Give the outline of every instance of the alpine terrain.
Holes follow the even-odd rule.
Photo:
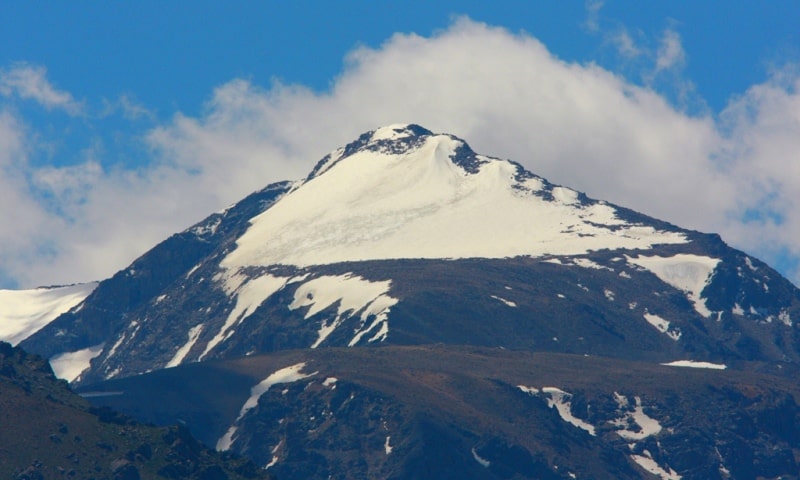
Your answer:
[[[0,337],[49,360],[55,371],[91,402],[160,425],[182,424],[208,446],[245,455],[277,478],[358,478],[713,479],[800,478],[800,326],[800,290],[766,264],[726,245],[719,236],[687,230],[547,181],[513,162],[476,154],[464,140],[414,125],[392,125],[369,132],[322,158],[303,181],[274,183],[159,244],[116,275],[99,283],[30,292],[0,292],[0,314]]]

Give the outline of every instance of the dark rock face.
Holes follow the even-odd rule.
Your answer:
[[[201,363],[136,377],[111,381],[90,388],[125,392],[115,396],[97,396],[95,400],[125,411],[132,408],[145,419],[175,422],[182,417],[178,410],[169,417],[166,405],[153,404],[145,411],[137,397],[150,395],[153,390],[181,397],[192,383],[215,385],[220,375],[250,375],[250,387],[300,362],[302,377],[271,385],[243,415],[239,410],[253,393],[248,386],[228,390],[222,400],[216,390],[207,394],[228,405],[227,424],[193,423],[198,436],[213,444],[233,429],[230,448],[254,459],[280,478],[407,478],[556,479],[577,478],[649,478],[641,464],[654,465],[667,475],[671,472],[685,479],[796,478],[800,448],[800,411],[797,406],[800,390],[793,380],[756,373],[671,367],[599,357],[437,345],[433,346],[306,350],[251,357],[217,365]]]
[[[800,318],[800,302],[792,295],[779,294],[791,284],[764,266],[773,296],[740,315],[733,313],[734,304],[708,318],[699,314],[684,293],[634,265],[619,261],[620,252],[600,252],[556,264],[540,259],[409,260],[360,262],[311,268],[254,269],[252,275],[306,276],[304,281],[333,276],[356,276],[372,282],[390,281],[388,295],[399,300],[388,314],[389,333],[382,345],[449,343],[596,355],[661,362],[683,359],[731,364],[742,361],[797,362],[800,358],[797,327],[778,320],[781,315]],[[220,331],[236,304],[213,280],[216,266],[203,264],[190,275],[161,291],[170,301],[153,300],[120,316],[125,323],[112,338],[120,342],[115,352],[110,344],[80,381],[89,383],[105,379],[113,371],[116,376],[142,373],[167,364],[197,325],[207,325],[187,355],[186,362],[200,359],[208,342]],[[304,282],[295,282],[272,295],[237,326],[231,337],[204,358],[234,358],[248,354],[309,347],[316,342],[322,325],[335,323],[339,316],[337,302],[307,318],[308,308],[290,308]],[[349,346],[363,323],[362,310],[354,310],[339,318],[339,325],[319,346]],[[718,289],[744,290],[753,279],[716,275],[707,288],[708,305],[724,305],[713,293]],[[24,347],[40,342],[58,349],[57,337],[46,337],[58,323],[34,336]],[[669,320],[672,336],[646,322],[645,313]],[[666,257],[676,252],[665,247],[658,252]],[[590,261],[594,268],[580,267],[580,261]],[[358,342],[370,346],[369,336]]]

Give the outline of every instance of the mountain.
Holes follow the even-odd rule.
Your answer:
[[[647,478],[648,473],[663,478],[772,478],[796,472],[799,455],[795,387],[800,359],[800,290],[766,264],[726,245],[719,236],[688,230],[549,182],[513,162],[477,154],[463,140],[414,125],[394,125],[369,132],[322,158],[303,181],[274,183],[164,241],[109,279],[103,281],[80,303],[20,342],[22,347],[57,362],[70,361],[72,386],[83,391],[121,391],[125,394],[91,398],[152,422],[168,424],[180,420],[208,445],[245,454],[289,478],[425,477],[424,468],[459,466],[452,478],[572,478]],[[315,436],[326,411],[337,419],[324,438]],[[351,410],[338,395],[346,391],[366,400]],[[393,415],[396,434],[388,435],[377,419]],[[529,373],[558,367],[562,374],[552,380]],[[718,459],[693,467],[713,444]],[[619,372],[611,386],[601,383],[606,368]],[[530,414],[538,419],[526,434],[519,426]],[[712,368],[690,370],[664,364]],[[210,391],[194,382],[206,378]],[[502,373],[513,363],[518,374]],[[778,427],[765,418],[781,418]],[[751,426],[737,431],[740,420]]]
[[[748,360],[798,362],[800,350],[794,318],[800,318],[800,291],[767,265],[725,245],[718,236],[685,230],[545,181],[512,162],[475,154],[465,142],[449,135],[436,135],[414,124],[381,128],[324,157],[304,181],[274,184],[170,238],[100,285],[78,308],[64,314],[21,343],[23,347],[48,357],[92,349],[99,354],[78,380],[80,384],[141,373],[187,362],[287,349],[337,346],[446,343],[496,346],[663,361],[690,359],[726,363]]]
[[[204,479],[244,479],[267,478],[265,473],[243,459],[217,453],[194,440],[184,428],[146,426],[106,409],[92,408],[88,402],[70,391],[65,382],[56,380],[46,360],[0,341],[0,410],[4,413],[0,433],[0,477],[19,479],[72,478],[137,479],[141,478]]]

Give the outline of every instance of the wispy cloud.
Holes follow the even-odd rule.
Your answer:
[[[656,73],[671,69],[680,68],[684,65],[686,59],[686,55],[682,45],[681,36],[674,30],[670,29],[666,29],[663,33],[657,52],[655,68]]]
[[[153,120],[157,117],[151,110],[136,100],[134,96],[127,94],[123,94],[113,101],[106,99],[103,100],[104,108],[99,117],[105,117],[116,114],[121,114],[123,118],[133,121],[140,120]]]
[[[598,32],[600,29],[600,21],[599,19],[600,11],[605,3],[601,0],[587,0],[585,4],[586,14],[586,19],[584,20],[583,27],[590,32]]]
[[[637,57],[642,54],[642,50],[637,46],[630,34],[626,28],[620,27],[615,32],[607,34],[606,40],[616,48],[618,54],[625,58],[629,59]]]
[[[0,94],[7,97],[16,96],[22,99],[35,101],[48,110],[61,109],[71,115],[79,115],[82,111],[82,105],[74,99],[70,93],[56,89],[46,78],[46,69],[40,66],[36,66],[25,63],[20,63],[9,69],[0,69]]]
[[[0,268],[24,285],[105,278],[168,235],[270,182],[303,177],[318,159],[367,130],[395,122],[417,122],[432,130],[460,135],[478,152],[513,159],[546,178],[689,228],[719,232],[732,243],[768,260],[800,257],[800,116],[800,76],[788,70],[763,84],[754,86],[716,115],[689,115],[650,87],[633,84],[599,66],[568,63],[554,56],[536,39],[462,18],[432,37],[397,34],[379,48],[360,48],[351,53],[330,91],[318,93],[301,86],[276,83],[265,88],[237,78],[215,89],[201,116],[178,115],[150,131],[146,138],[155,159],[139,171],[96,168],[89,156],[81,167],[32,172],[19,161],[9,170],[16,180],[0,178]],[[9,113],[0,129],[12,141],[0,149],[0,158],[23,158],[27,134]],[[665,35],[663,68],[678,68],[684,54],[678,37]],[[64,214],[49,211],[32,192],[39,189],[58,199]],[[21,210],[9,207],[20,201]]]

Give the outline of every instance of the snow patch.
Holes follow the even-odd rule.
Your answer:
[[[559,389],[555,387],[545,387],[541,389],[542,393],[550,395],[547,401],[549,408],[556,408],[561,418],[565,421],[588,432],[592,436],[596,435],[594,426],[574,416],[571,412],[571,402],[572,394]]]
[[[670,322],[664,319],[657,315],[646,312],[643,315],[643,316],[649,324],[656,328],[660,332],[665,334],[675,341],[679,340],[681,336],[681,333],[679,329],[670,327]]]
[[[625,411],[624,416],[611,422],[611,423],[621,428],[615,432],[624,439],[638,441],[660,432],[663,428],[658,421],[646,415],[643,410],[640,397],[635,396],[635,407],[633,411]],[[626,397],[615,392],[614,396],[621,410],[627,409],[629,402]],[[628,430],[627,428],[631,422],[635,423],[639,427],[638,431]]]
[[[69,311],[79,305],[97,286],[97,282],[69,286],[46,288],[39,288],[28,290],[0,290],[0,340],[16,345],[25,339],[32,335],[64,313]]]
[[[256,385],[251,388],[250,396],[241,408],[238,416],[226,433],[217,441],[216,448],[219,451],[225,451],[229,450],[233,442],[233,437],[238,428],[236,424],[245,416],[248,411],[256,407],[261,396],[269,390],[271,386],[278,384],[290,383],[310,377],[318,373],[317,371],[306,375],[300,371],[305,367],[306,363],[302,362],[276,371]]]
[[[293,302],[288,306],[292,310],[308,306],[304,319],[308,319],[326,309],[338,303],[336,318],[331,321],[323,320],[318,331],[318,338],[310,347],[316,348],[349,316],[360,315],[360,326],[355,331],[356,337],[350,342],[350,346],[355,345],[363,335],[377,327],[377,332],[369,341],[385,339],[388,334],[388,314],[391,308],[398,300],[387,295],[390,289],[391,280],[372,282],[349,273],[338,276],[322,276],[306,282],[295,290]],[[370,317],[374,317],[372,324],[366,330],[362,329]]]
[[[753,264],[750,258],[750,257],[745,256],[745,258],[744,259],[747,266],[752,272],[756,272],[758,270],[757,269]]]
[[[335,388],[335,385],[338,380],[336,377],[327,377],[322,383],[323,386],[328,387]]]
[[[578,202],[578,192],[575,191],[566,187],[559,186],[552,189],[552,194],[555,199],[560,202],[567,205],[572,205]]]
[[[707,362],[696,361],[688,360],[680,360],[667,363],[662,363],[661,365],[678,367],[699,368],[721,370],[727,369],[727,365],[723,364],[718,364]]]
[[[99,344],[78,351],[61,353],[50,358],[49,362],[56,377],[62,379],[72,382],[79,377],[81,373],[90,367],[91,360],[101,354],[104,344]]]
[[[393,448],[390,444],[390,436],[387,436],[385,440],[384,447],[385,454],[388,456],[392,453]]]
[[[589,259],[585,258],[576,258],[572,260],[574,264],[580,267],[599,270],[603,270],[614,271],[612,268],[605,266],[599,264]]]
[[[689,254],[678,254],[671,257],[648,256],[627,257],[628,262],[635,264],[651,272],[664,282],[684,292],[693,304],[696,311],[707,319],[712,313],[707,307],[705,301],[700,295],[711,279],[714,271],[719,263],[720,259]]]
[[[222,223],[222,219],[218,217],[204,225],[199,225],[190,229],[190,232],[197,236],[201,237],[209,235],[214,235],[221,224]]]
[[[539,393],[539,389],[522,385],[518,385],[517,387],[522,391],[531,395],[535,395]]]
[[[501,302],[507,306],[510,307],[515,308],[518,306],[515,302],[507,300],[498,296],[492,295],[490,295],[490,297]]]
[[[661,467],[652,457],[652,456],[648,450],[644,450],[642,455],[630,455],[631,459],[648,472],[657,476],[662,480],[680,480],[682,477],[675,472],[675,471],[668,467],[668,470]]]

